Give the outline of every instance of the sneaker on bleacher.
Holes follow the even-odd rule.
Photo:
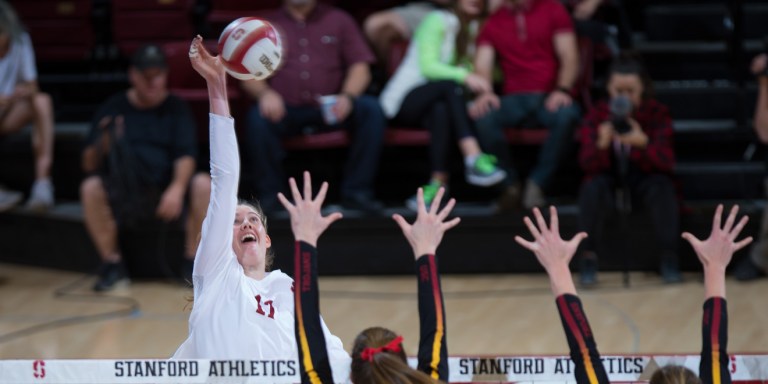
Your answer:
[[[500,182],[506,178],[506,172],[496,166],[496,160],[495,156],[483,153],[480,153],[469,168],[467,166],[465,175],[467,182],[473,185],[486,187],[494,185]]]
[[[54,203],[54,196],[53,185],[49,179],[44,179],[42,180],[37,180],[33,185],[30,196],[25,205],[29,209],[37,211],[44,211],[53,207]]]
[[[446,201],[445,197],[447,194],[447,188],[444,184],[437,180],[431,180],[429,184],[422,186],[425,207],[428,211],[437,193],[441,187],[445,187],[445,194],[443,200]],[[417,194],[413,195],[413,196],[406,200],[405,206],[414,212],[418,212],[418,201]]]
[[[0,186],[0,212],[8,210],[12,208],[20,202],[23,198],[23,194],[20,192],[8,190]]]

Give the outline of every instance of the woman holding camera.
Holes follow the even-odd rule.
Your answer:
[[[579,230],[592,234],[582,245],[580,260],[581,271],[580,282],[587,287],[596,283],[597,262],[596,245],[599,241],[604,220],[608,214],[620,209],[627,213],[629,207],[641,207],[649,213],[652,219],[654,233],[660,253],[660,272],[665,283],[676,283],[682,280],[678,267],[677,247],[679,228],[678,201],[671,176],[675,161],[673,146],[673,131],[668,108],[652,98],[651,83],[641,63],[633,58],[623,57],[616,60],[610,69],[607,88],[611,100],[600,102],[587,113],[581,128],[579,162],[585,174],[585,179],[579,195]],[[619,188],[623,192],[620,200],[615,199]]]

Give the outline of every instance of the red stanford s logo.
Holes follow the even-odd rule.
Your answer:
[[[41,379],[45,377],[45,362],[42,360],[35,360],[33,363],[33,376],[36,378]]]

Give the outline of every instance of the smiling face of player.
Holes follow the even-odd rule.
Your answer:
[[[241,204],[237,206],[235,219],[233,223],[233,241],[232,246],[238,261],[244,268],[246,275],[256,277],[252,274],[264,274],[266,267],[267,249],[271,247],[271,240],[267,233],[262,221],[262,213],[248,205]]]

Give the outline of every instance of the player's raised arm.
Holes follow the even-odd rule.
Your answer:
[[[291,225],[295,240],[294,281],[294,307],[295,336],[298,349],[302,383],[334,383],[326,345],[326,341],[320,317],[319,304],[317,261],[317,242],[319,237],[331,224],[342,217],[341,213],[333,213],[327,216],[322,216],[321,209],[328,187],[327,181],[323,183],[316,197],[312,198],[311,178],[309,172],[304,171],[303,193],[301,194],[294,178],[289,179],[293,202],[289,201],[282,193],[277,196],[290,215]]]
[[[418,302],[420,325],[420,337],[418,355],[418,369],[436,380],[448,381],[449,373],[447,355],[445,310],[436,256],[436,251],[443,238],[444,233],[455,226],[460,222],[460,218],[446,219],[455,205],[455,199],[450,199],[443,209],[439,209],[445,190],[440,188],[428,211],[425,206],[423,194],[423,190],[419,188],[417,194],[418,213],[415,223],[409,224],[401,215],[393,214],[393,219],[397,222],[411,246],[416,260],[418,287]]]
[[[726,268],[730,262],[734,253],[747,245],[753,240],[751,236],[738,241],[736,239],[748,221],[748,216],[743,216],[737,223],[738,205],[732,208],[724,224],[721,224],[723,209],[719,204],[714,215],[712,228],[709,237],[704,240],[700,240],[688,232],[683,233],[682,237],[690,243],[704,268],[705,300],[703,308],[702,331],[702,346],[699,376],[704,384],[718,384],[731,382],[730,372],[728,368],[729,359],[727,352],[727,329],[728,323],[725,280]]]
[[[231,254],[233,232],[231,227],[234,222],[237,204],[237,190],[239,181],[240,161],[234,127],[234,121],[230,115],[226,84],[226,73],[217,56],[212,56],[204,46],[201,37],[197,36],[191,43],[189,54],[191,65],[206,81],[208,89],[210,105],[210,149],[212,186],[208,211],[202,226],[202,233],[196,256],[193,276],[203,276],[215,270],[224,256]]]
[[[560,235],[558,214],[554,207],[550,207],[550,222],[549,226],[538,208],[533,209],[535,222],[529,217],[524,217],[524,222],[533,237],[533,241],[526,240],[520,236],[515,236],[515,240],[521,245],[533,252],[549,276],[552,291],[555,296],[558,309],[569,346],[571,358],[575,365],[575,377],[578,384],[605,384],[609,383],[607,374],[601,362],[599,352],[591,329],[579,298],[568,266],[579,244],[588,235],[582,231],[569,240],[563,240]]]

